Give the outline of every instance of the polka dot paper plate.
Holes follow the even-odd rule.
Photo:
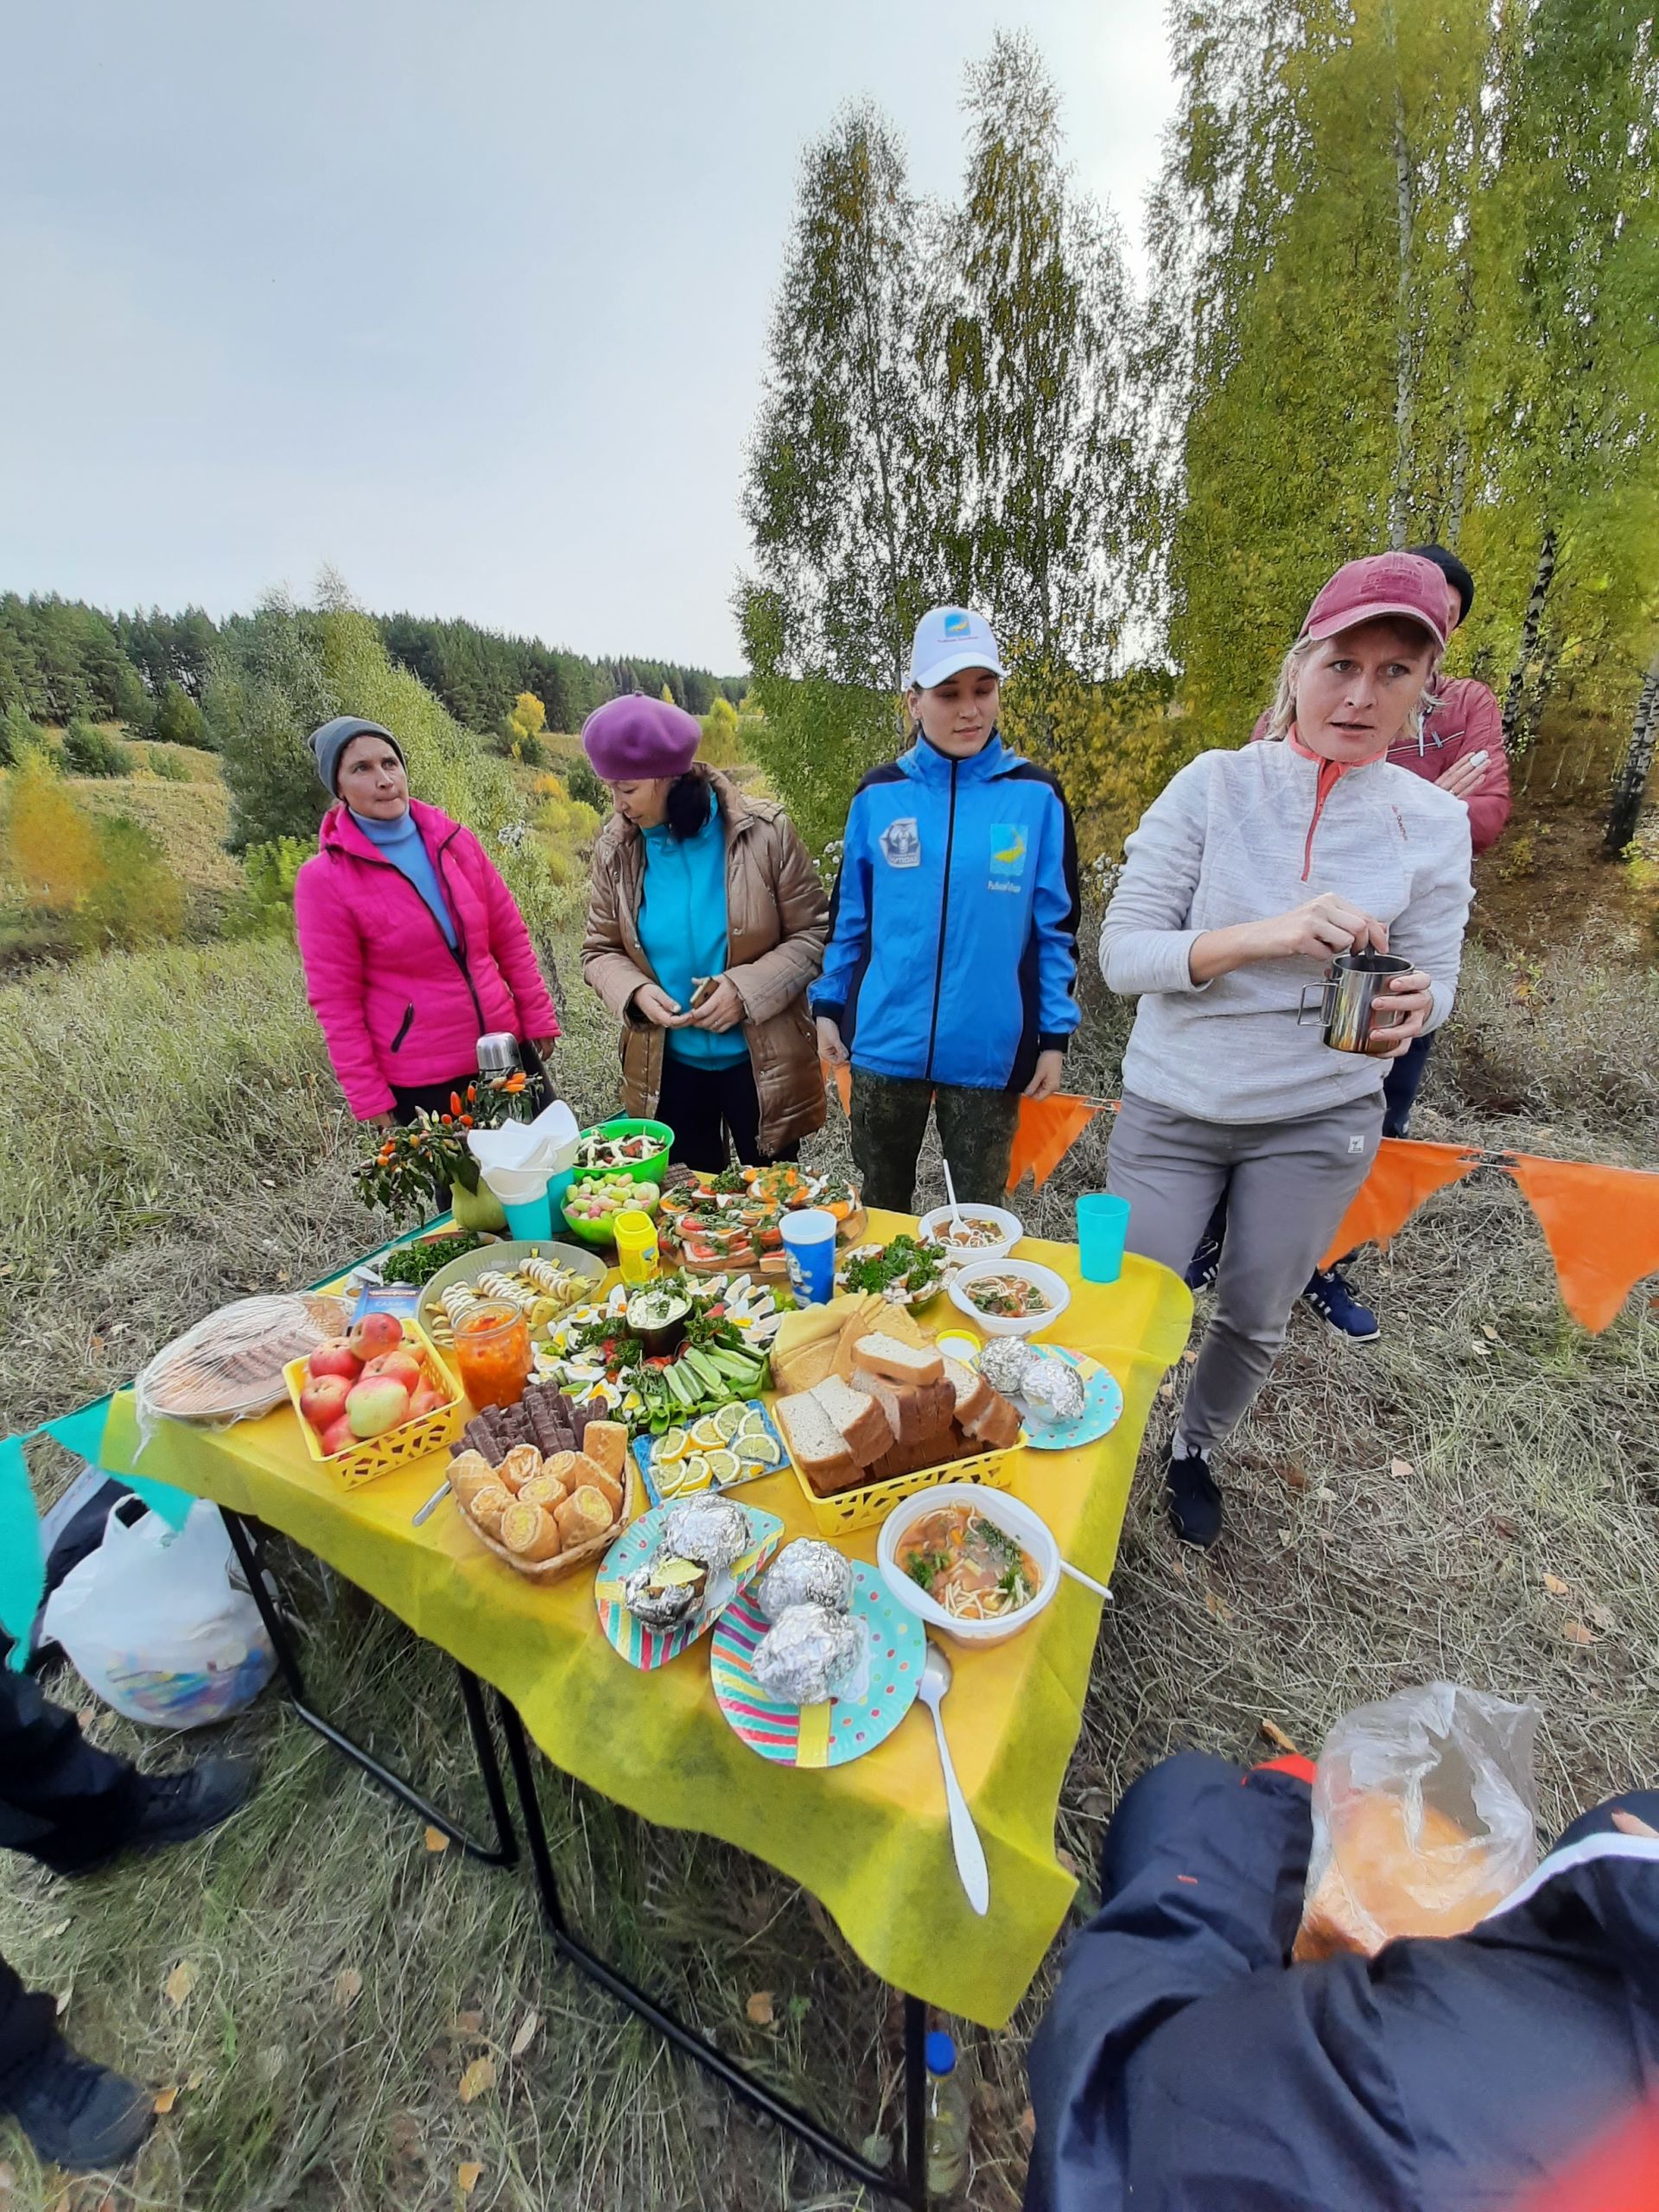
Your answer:
[[[849,1611],[865,1627],[868,1637],[865,1662],[851,1686],[855,1695],[804,1708],[764,1697],[754,1686],[751,1656],[769,1626],[749,1591],[740,1594],[720,1617],[711,1643],[711,1671],[717,1702],[734,1731],[759,1755],[775,1763],[798,1767],[835,1767],[849,1763],[886,1741],[915,1700],[925,1657],[925,1637],[921,1624],[888,1594],[873,1567],[853,1561],[855,1583]]]
[[[1084,1413],[1071,1422],[1046,1421],[1020,1395],[1013,1401],[1023,1413],[1027,1446],[1037,1450],[1067,1450],[1101,1440],[1109,1433],[1123,1414],[1123,1391],[1114,1376],[1092,1357],[1052,1347],[1059,1357],[1078,1370],[1086,1382]]]

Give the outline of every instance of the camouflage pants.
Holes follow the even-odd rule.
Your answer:
[[[908,1213],[912,1208],[918,1159],[931,1103],[937,1112],[941,1147],[949,1163],[958,1199],[1002,1204],[1020,1107],[1020,1095],[1007,1090],[936,1085],[925,1081],[887,1077],[853,1068],[850,1119],[852,1150],[868,1205]]]

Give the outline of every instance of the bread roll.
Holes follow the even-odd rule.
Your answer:
[[[566,1484],[557,1477],[544,1469],[543,1472],[533,1477],[521,1486],[518,1495],[520,1503],[537,1506],[547,1510],[555,1509],[569,1495]]]
[[[467,1506],[479,1490],[496,1483],[493,1469],[481,1453],[474,1450],[467,1450],[451,1461],[448,1471],[448,1482],[452,1491],[463,1506]]]
[[[565,1548],[571,1549],[606,1533],[613,1525],[614,1515],[609,1499],[591,1482],[582,1484],[556,1509],[555,1516]]]
[[[538,1506],[515,1500],[501,1515],[500,1541],[517,1556],[533,1561],[542,1561],[557,1555],[562,1548],[562,1534],[553,1516]]]
[[[567,1492],[573,1494],[585,1484],[596,1489],[607,1500],[613,1519],[621,1509],[626,1485],[588,1454],[584,1450],[576,1455],[574,1465],[566,1479]]]

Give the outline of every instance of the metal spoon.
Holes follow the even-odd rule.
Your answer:
[[[971,1908],[980,1916],[988,1913],[989,1899],[988,1873],[982,1846],[958,1782],[943,1726],[939,1705],[953,1678],[950,1664],[944,1651],[930,1640],[918,1695],[931,1711],[943,1770],[952,1843],[959,1875]]]

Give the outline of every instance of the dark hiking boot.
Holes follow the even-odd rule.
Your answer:
[[[153,2092],[82,2056],[56,2037],[21,2082],[9,2094],[3,2108],[10,2111],[41,2159],[73,2171],[107,2168],[130,2158],[148,2134],[153,2118]]]
[[[1376,1314],[1357,1300],[1343,1274],[1335,1267],[1324,1270],[1315,1269],[1302,1294],[1311,1309],[1333,1331],[1357,1344],[1378,1341],[1382,1332]]]
[[[149,1852],[190,1840],[218,1826],[241,1808],[251,1794],[257,1779],[257,1767],[250,1760],[210,1757],[176,1774],[142,1777],[140,1808],[131,1829],[120,1848],[130,1852]]]
[[[1175,1531],[1182,1541],[1205,1549],[1214,1546],[1223,1529],[1222,1496],[1204,1453],[1192,1450],[1177,1458],[1172,1447],[1166,1471],[1166,1506]]]

